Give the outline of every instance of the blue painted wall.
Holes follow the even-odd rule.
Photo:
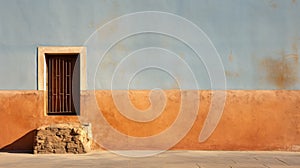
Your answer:
[[[300,44],[300,1],[294,0],[225,0],[221,1],[215,0],[192,0],[188,1],[176,0],[159,0],[155,1],[139,0],[91,0],[87,1],[73,0],[47,0],[43,1],[25,0],[0,0],[0,90],[37,90],[37,46],[71,46],[84,45],[89,36],[101,26],[116,17],[133,12],[154,10],[168,12],[181,16],[191,21],[203,30],[213,43],[220,55],[223,63],[226,76],[228,89],[300,89],[300,78],[298,57]],[[146,47],[158,47],[165,48],[179,55],[190,67],[196,78],[200,89],[210,89],[210,81],[204,65],[190,48],[178,40],[168,36],[154,33],[146,33],[132,36],[121,41],[110,50],[99,65],[101,68],[94,77],[94,72],[97,68],[98,57],[94,55],[89,55],[89,46],[87,46],[88,53],[87,58],[87,69],[88,89],[94,89],[94,80],[96,89],[110,89],[111,77],[115,68],[124,57],[133,51]],[[158,69],[147,69],[137,74],[128,87],[128,82],[118,81],[114,89],[150,89],[154,88],[173,89],[178,87],[177,81],[166,72]],[[194,85],[185,84],[183,89],[195,89]],[[148,61],[144,57],[152,57],[148,55],[142,55],[138,61]],[[136,67],[134,60],[127,68]],[[163,59],[163,54],[160,61],[168,63],[168,59]],[[169,61],[169,66],[176,67],[173,63]],[[135,27],[133,23],[126,28]],[[185,79],[177,79],[180,83]],[[186,73],[183,69],[181,73]],[[126,75],[126,71],[121,72]]]

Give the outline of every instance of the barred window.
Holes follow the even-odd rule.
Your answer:
[[[44,91],[44,115],[80,115],[80,92],[86,90],[86,47],[76,46],[39,46],[38,49],[38,79],[37,84],[38,90]]]
[[[80,103],[76,101],[77,95],[80,89],[79,84],[79,67],[78,54],[45,54],[46,59],[47,71],[47,85],[48,107],[48,114],[76,114],[75,107]]]

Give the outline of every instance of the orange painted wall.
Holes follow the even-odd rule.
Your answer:
[[[219,124],[209,139],[203,143],[198,143],[198,138],[209,108],[211,95],[211,91],[199,91],[200,105],[198,116],[192,128],[184,138],[171,149],[210,150],[277,150],[300,151],[300,91],[274,90],[232,90],[227,92],[227,98],[223,115]],[[46,116],[44,113],[44,98],[43,91],[0,91],[0,120],[1,124],[0,135],[0,150],[28,150],[32,149],[32,138],[34,129],[42,125],[46,125],[54,123],[79,122],[77,116]],[[93,112],[98,109],[90,101],[96,97],[99,108],[107,121],[116,129],[125,134],[133,136],[144,137],[160,133],[173,123],[177,116],[180,103],[180,91],[176,90],[169,90],[165,91],[168,100],[164,111],[159,117],[152,121],[147,123],[135,122],[128,119],[121,115],[115,106],[111,95],[111,91],[99,91],[95,92],[95,97],[92,91],[86,91],[82,92],[81,103],[81,114],[83,115]],[[135,106],[140,109],[145,109],[150,105],[149,98],[149,91],[137,90],[130,90],[129,96]],[[103,128],[95,128],[96,118],[92,122],[93,126],[93,135],[110,137],[109,129]],[[115,149],[123,149],[127,142],[122,142],[112,137],[111,142],[115,145]],[[128,94],[124,91],[115,91],[121,94]],[[95,149],[100,149],[100,147],[95,147]]]

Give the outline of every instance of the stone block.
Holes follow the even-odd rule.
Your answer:
[[[92,141],[91,139],[91,135],[88,135],[87,129],[83,126],[79,124],[75,123],[69,123],[65,124],[57,124],[39,127],[36,132],[36,134],[34,144],[34,153],[37,154],[42,154],[57,153],[61,154],[66,153],[75,153],[73,154],[85,153],[89,152],[91,149],[91,145]]]

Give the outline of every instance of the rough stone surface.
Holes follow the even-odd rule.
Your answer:
[[[82,153],[86,153],[90,151],[91,141],[86,130],[82,125],[78,124],[69,123],[67,124],[57,124],[48,126],[44,126],[37,129],[35,138],[34,147],[34,154],[43,154],[56,153],[60,154],[67,153],[72,153],[77,154]]]

